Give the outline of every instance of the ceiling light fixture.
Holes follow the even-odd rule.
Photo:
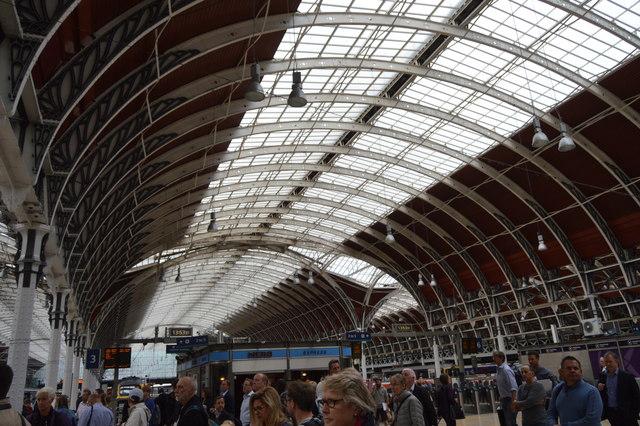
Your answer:
[[[392,232],[392,228],[391,224],[387,224],[386,227],[387,235],[386,233],[385,241],[388,243],[394,243],[395,241],[395,239]]]
[[[294,276],[293,283],[293,284],[297,285],[301,284],[298,274],[300,272],[296,271]]]
[[[165,276],[165,272],[164,267],[160,267],[159,274],[158,282],[166,282]]]
[[[537,234],[538,242],[538,251],[546,251],[548,248],[544,241],[543,237],[541,233],[539,233]]]
[[[254,297],[252,303],[253,308],[257,308],[258,307],[257,302],[257,300],[255,296]]]
[[[219,230],[218,226],[217,228],[215,213],[213,210],[210,215],[210,222],[207,229],[208,232],[215,232]]]
[[[244,96],[246,100],[253,102],[259,102],[265,100],[265,94],[263,89],[260,83],[260,68],[258,63],[251,64],[251,81],[248,86]]]
[[[175,282],[180,282],[182,281],[181,274],[181,268],[182,267],[178,266],[178,270],[177,274],[175,278]]]
[[[431,287],[433,288],[437,287],[437,282],[435,278],[435,275],[432,274],[430,284]]]
[[[307,281],[309,285],[314,285],[315,283],[315,281],[313,277],[313,272],[311,271],[309,271],[309,274],[308,281]]]
[[[288,101],[288,105],[292,107],[303,107],[307,104],[307,99],[302,89],[301,78],[301,73],[298,71],[293,71],[293,79],[292,90],[289,96]]]
[[[576,146],[574,142],[568,135],[565,123],[561,122],[560,124],[562,137],[561,138],[558,145],[558,150],[561,152],[566,152],[575,149]]]
[[[542,130],[540,121],[538,117],[534,117],[533,126],[534,124],[535,133],[532,139],[532,148],[540,148],[550,142],[546,134]]]
[[[422,287],[426,284],[424,282],[421,274],[419,274],[419,277],[417,285],[420,287]]]

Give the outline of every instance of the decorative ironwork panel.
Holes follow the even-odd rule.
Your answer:
[[[83,92],[117,56],[137,39],[143,35],[168,16],[170,11],[166,0],[156,0],[151,2],[145,7],[134,12],[130,15],[121,19],[118,23],[74,56],[72,60],[61,69],[39,92],[39,100],[43,116],[52,119],[59,119],[76,103]]]
[[[138,208],[133,214],[135,220],[138,220],[157,207],[159,205],[156,203],[152,203],[150,204],[145,204]]]
[[[9,94],[9,98],[12,102],[16,100],[18,90],[29,69],[29,64],[34,58],[34,56],[42,40],[15,39],[11,39],[10,42],[11,68],[11,89]]]
[[[45,1],[39,0],[15,0],[15,7],[23,32],[31,34],[37,34],[43,36],[47,34],[52,26],[76,0],[49,0]]]
[[[86,110],[82,114],[59,139],[54,142],[55,147],[59,144],[65,145],[71,143],[81,152],[90,141],[92,135],[98,134],[121,107],[143,90],[157,75],[157,65],[154,59],[131,74],[119,84],[104,94]],[[199,54],[198,49],[165,53],[159,59],[161,73],[167,72],[182,63],[186,60]],[[36,164],[41,167],[40,160]],[[107,151],[113,152],[113,148]]]

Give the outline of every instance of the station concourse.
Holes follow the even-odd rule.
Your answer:
[[[208,382],[215,385],[220,362],[233,374],[233,344],[255,353],[265,347],[286,351],[285,359],[295,362],[291,349],[348,348],[344,363],[357,365],[366,377],[410,366],[432,378],[450,367],[473,382],[490,376],[490,352],[504,350],[512,362],[524,362],[528,350],[541,350],[553,364],[563,352],[577,353],[593,375],[601,352],[614,347],[624,359],[624,368],[640,376],[640,257],[640,165],[640,6],[637,1],[431,0],[210,0],[48,1],[0,2],[0,359],[14,368],[11,404],[20,406],[25,390],[45,383],[71,396],[79,378],[92,388],[105,378],[104,348],[131,347],[165,349],[168,329],[190,328],[191,337],[208,336],[210,345],[228,345],[228,360],[206,359]],[[177,375],[206,351],[203,347],[172,356]],[[346,333],[366,333],[365,342],[351,345]],[[86,365],[91,349],[102,356],[97,366]]]

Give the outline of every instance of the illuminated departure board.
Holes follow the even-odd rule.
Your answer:
[[[131,348],[125,348],[105,348],[104,365],[105,369],[118,367],[119,368],[130,368],[131,364]]]

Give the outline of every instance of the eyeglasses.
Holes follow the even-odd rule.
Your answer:
[[[318,402],[322,408],[325,404],[326,405],[330,408],[335,408],[336,403],[345,400],[342,398],[338,399],[322,399],[318,400]]]
[[[263,411],[266,407],[264,406],[255,406],[253,409],[254,412],[259,412]]]

